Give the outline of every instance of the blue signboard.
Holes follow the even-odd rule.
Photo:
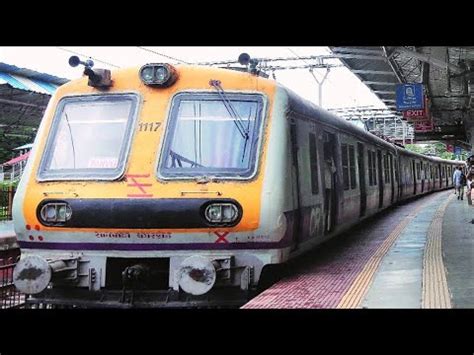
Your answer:
[[[461,155],[461,147],[455,146],[454,151],[454,153],[456,156]]]
[[[396,106],[398,111],[410,110],[417,109],[423,109],[424,105],[423,84],[403,84],[401,85],[397,85],[396,94]]]

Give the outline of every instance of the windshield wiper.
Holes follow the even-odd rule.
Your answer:
[[[176,163],[181,167],[182,167],[182,162],[190,164],[192,168],[195,167],[205,167],[202,165],[198,164],[198,163],[186,158],[183,156],[178,154],[171,150],[170,149],[170,153],[169,153],[172,159],[171,163],[171,167],[174,168],[176,168]]]
[[[244,139],[247,141],[249,138],[249,131],[244,126],[242,118],[240,117],[230,101],[227,97],[223,89],[219,80],[210,80],[209,84],[214,87],[217,91],[225,107],[230,115],[234,119],[234,123]]]
[[[66,111],[65,113],[65,117],[67,124],[69,130],[71,143],[73,155],[73,167],[74,169],[76,168],[75,155],[76,157],[74,144],[72,133],[72,132],[69,121]]]
[[[217,91],[225,107],[232,118],[234,118],[234,122],[237,128],[241,134],[245,141],[244,146],[242,157],[242,162],[244,161],[247,145],[249,138],[250,116],[249,116],[247,128],[244,127],[243,121],[233,106],[231,102],[227,97],[223,89],[219,80],[210,80],[209,84],[214,87]]]

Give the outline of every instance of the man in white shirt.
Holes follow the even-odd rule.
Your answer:
[[[453,174],[453,182],[455,186],[455,190],[457,191],[458,195],[458,201],[461,197],[461,201],[463,198],[463,186],[461,182],[462,169],[460,166],[456,168]]]

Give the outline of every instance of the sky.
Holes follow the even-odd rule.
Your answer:
[[[0,47],[0,62],[9,64],[69,79],[75,79],[81,77],[82,73],[81,67],[70,68],[68,60],[71,55],[79,54],[82,60],[91,56],[95,63],[94,68],[100,68],[113,69],[117,67],[138,66],[148,63],[164,62],[178,63],[174,60],[148,51],[146,49],[183,61],[193,63],[211,61],[236,60],[241,53],[246,52],[252,57],[261,58],[290,57],[330,54],[329,47],[147,47],[101,47],[66,47]],[[322,98],[322,107],[327,108],[333,108],[372,105],[381,109],[386,106],[360,80],[345,67],[331,69],[323,85]],[[317,104],[318,100],[318,85],[308,69],[297,69],[274,72],[278,81],[301,96]],[[321,81],[327,69],[314,69],[317,78]]]

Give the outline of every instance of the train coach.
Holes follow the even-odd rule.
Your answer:
[[[243,297],[249,297],[271,265],[284,263],[401,200],[451,187],[454,162],[413,153],[376,137],[301,98],[275,81],[262,76],[254,68],[247,72],[218,68],[161,63],[111,71],[92,68],[91,64],[72,56],[70,64],[85,64],[84,76],[60,87],[50,101],[38,132],[34,147],[14,200],[14,227],[23,254],[14,271],[14,283],[19,290],[29,295],[28,303],[49,303],[91,306],[112,305],[162,306],[205,302],[222,297],[223,292],[235,292]]]

